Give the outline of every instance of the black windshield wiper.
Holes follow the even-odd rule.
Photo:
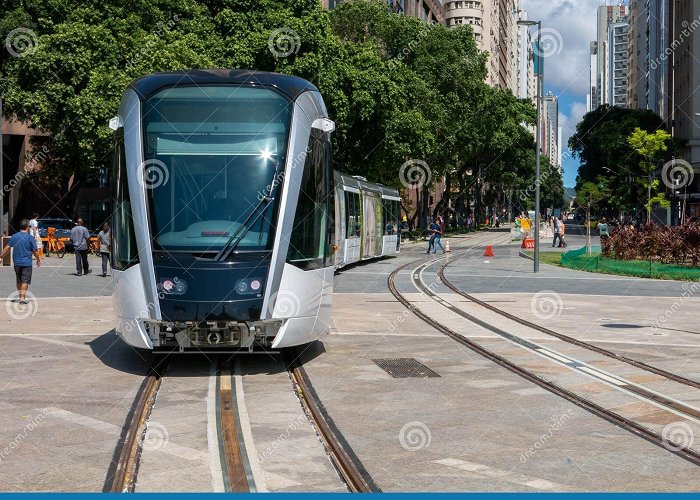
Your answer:
[[[222,249],[219,251],[214,259],[216,261],[222,261],[227,259],[243,238],[265,213],[268,206],[275,199],[272,197],[264,196],[247,217],[243,224],[239,226],[239,227],[229,239]],[[255,216],[254,220],[249,225],[249,221]],[[260,210],[261,206],[264,209]]]

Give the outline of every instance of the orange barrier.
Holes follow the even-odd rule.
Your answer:
[[[522,243],[521,248],[528,249],[534,249],[535,247],[535,242],[534,238],[525,238]]]
[[[491,245],[488,245],[484,253],[484,257],[495,257],[493,249]]]

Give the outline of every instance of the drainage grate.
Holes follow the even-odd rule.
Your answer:
[[[384,358],[380,359],[372,359],[376,364],[394,378],[429,378],[440,377],[440,375],[413,358]]]

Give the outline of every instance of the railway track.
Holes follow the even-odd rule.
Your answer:
[[[427,296],[453,312],[478,325],[507,338],[515,336],[469,314],[443,299],[429,287],[423,284],[420,275],[423,269],[442,260],[437,258],[427,263],[422,259],[411,263],[407,263],[393,271],[388,278],[389,289],[396,299],[419,318],[443,334],[473,351],[527,380],[591,413],[612,423],[696,465],[700,465],[700,453],[692,448],[667,446],[664,437],[643,425],[582,396],[528,369],[523,367],[477,342],[462,335],[427,314],[413,304],[399,290],[396,284],[396,277],[407,268],[419,262],[422,264],[412,271],[413,284]],[[694,409],[687,407],[669,407],[676,413],[683,413],[693,418],[699,417]],[[655,393],[645,395],[655,403],[664,403],[664,401],[653,401]]]
[[[135,487],[141,451],[141,445],[146,432],[147,422],[160,387],[162,378],[167,369],[168,361],[164,358],[155,358],[149,368],[146,376],[137,394],[135,403],[128,417],[128,425],[120,445],[118,457],[114,470],[108,473],[108,480],[103,491],[107,492],[122,493],[133,492]]]
[[[695,388],[700,389],[700,382],[679,375],[659,368],[634,359],[623,356],[614,352],[560,333],[514,315],[477,298],[459,289],[445,277],[444,271],[451,263],[447,262],[439,267],[437,274],[441,282],[452,291],[462,297],[497,314],[517,323],[563,341],[614,359],[674,381]]]
[[[313,423],[320,439],[326,450],[331,461],[350,492],[381,492],[352,449],[345,440],[326,410],[310,382],[304,369],[298,361],[299,357],[296,350],[287,353],[285,362],[296,393],[307,415]]]

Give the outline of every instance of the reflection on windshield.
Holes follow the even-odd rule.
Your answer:
[[[158,248],[173,250],[219,251],[238,229],[263,196],[269,194],[279,166],[284,164],[284,159],[290,113],[289,102],[279,94],[262,88],[208,87],[179,87],[160,92],[146,103],[145,128],[146,140],[144,170],[144,180],[151,208],[152,232]],[[269,248],[271,244],[271,222],[277,210],[269,208],[239,243],[238,248]]]

